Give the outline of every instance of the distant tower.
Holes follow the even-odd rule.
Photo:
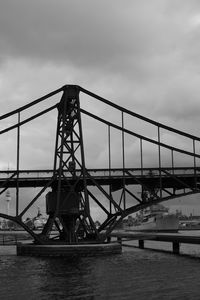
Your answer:
[[[9,215],[10,205],[11,197],[10,192],[8,189],[6,192],[6,196],[5,200],[7,204],[7,215]]]

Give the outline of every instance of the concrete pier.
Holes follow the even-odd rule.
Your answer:
[[[177,233],[175,234],[164,233],[160,233],[152,232],[153,233],[147,232],[139,232],[129,231],[119,230],[117,231],[113,231],[110,236],[113,237],[117,238],[117,240],[125,241],[126,240],[138,240],[138,247],[141,249],[145,249],[145,241],[150,240],[160,242],[165,242],[172,243],[172,252],[175,254],[180,254],[180,248],[181,244],[199,244],[200,246],[200,236],[190,236]]]
[[[144,249],[144,240],[140,239],[142,240],[138,240],[139,246],[140,249]]]
[[[61,245],[42,245],[19,243],[17,246],[17,255],[22,256],[36,256],[57,257],[63,257],[86,256],[101,256],[108,255],[119,254],[122,252],[122,248],[121,244],[112,242],[114,243],[91,244],[87,244]]]

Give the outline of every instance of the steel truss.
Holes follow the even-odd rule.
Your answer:
[[[16,216],[10,216],[0,213],[0,217],[6,218],[16,222],[32,235],[36,243],[42,244],[57,243],[65,243],[70,244],[92,242],[100,242],[108,240],[110,232],[119,225],[126,216],[150,205],[176,198],[200,192],[200,170],[196,161],[200,156],[196,153],[195,146],[199,138],[166,126],[127,110],[76,85],[67,85],[29,104],[1,117],[0,121],[14,114],[18,114],[18,123],[1,131],[0,135],[17,127],[17,166],[16,170],[4,172],[6,176],[0,180],[1,194],[9,187],[16,187]],[[45,177],[40,176],[36,178],[20,176],[25,171],[19,170],[20,134],[20,126],[56,108],[58,109],[57,128],[54,159],[54,166],[52,170],[42,170],[49,175]],[[108,129],[108,153],[109,169],[87,169],[85,159],[82,123],[81,117],[82,113],[106,125]],[[80,91],[106,104],[121,112],[121,126],[111,122],[82,109],[80,103],[79,97]],[[46,196],[46,203],[48,219],[41,233],[37,234],[22,221],[22,217],[44,192],[51,187],[51,191]],[[140,153],[141,167],[136,169],[125,168],[125,148],[124,137],[125,133],[140,140]],[[158,136],[156,140],[140,135],[125,127],[124,119],[126,114],[152,124],[157,127]],[[193,152],[169,146],[161,141],[161,128],[191,139],[193,146]],[[60,92],[63,92],[60,102],[53,106],[22,121],[20,117],[20,112]],[[122,156],[122,169],[114,169],[111,165],[111,127],[121,132]],[[157,168],[144,168],[143,161],[143,144],[144,140],[158,146],[158,158],[159,164]],[[19,188],[24,185],[31,186],[42,186],[41,190],[23,210],[19,213]],[[175,168],[174,163],[174,152],[185,154],[193,158],[194,164],[191,168]],[[93,201],[106,216],[104,221],[99,228],[92,218],[90,210],[90,202]],[[167,168],[162,166],[161,147],[171,151],[171,166]],[[102,202],[91,188],[92,185],[106,200],[106,204]],[[131,188],[138,185],[141,191],[140,195]],[[132,205],[127,205],[130,198],[137,203]],[[56,227],[57,235],[52,237],[51,233]],[[40,170],[27,170],[27,173],[33,172],[40,172]]]

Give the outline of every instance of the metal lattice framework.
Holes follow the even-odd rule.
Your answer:
[[[17,143],[16,150],[17,162],[15,170],[0,171],[1,195],[9,188],[16,188],[16,216],[0,213],[0,217],[12,220],[17,223],[33,236],[35,242],[42,244],[49,243],[64,243],[68,244],[105,241],[109,236],[110,232],[128,215],[153,204],[172,199],[200,192],[200,170],[197,161],[200,157],[196,150],[196,146],[200,138],[175,129],[132,112],[78,86],[74,85],[67,85],[22,107],[0,117],[0,122],[12,116],[17,115],[18,120],[16,124],[8,127],[0,131],[1,135],[13,130],[17,129]],[[58,111],[57,128],[55,143],[54,163],[52,169],[38,170],[23,170],[19,168],[20,146],[20,128],[25,124],[55,109]],[[108,168],[87,168],[86,164],[83,135],[82,116],[86,116],[93,119],[107,127],[107,154]],[[42,194],[46,194],[46,206],[48,219],[41,233],[37,234],[26,225],[22,218]],[[101,117],[81,107],[79,96],[80,92],[114,109],[121,114],[120,124]],[[126,148],[125,139],[126,135],[132,137],[139,142],[139,155],[140,167],[126,167]],[[62,92],[61,101],[21,121],[21,113],[49,98]],[[111,137],[113,129],[120,133],[121,145],[121,168],[112,167],[112,155],[111,150],[112,146]],[[172,133],[179,137],[186,138],[192,145],[192,151],[170,145],[162,140],[162,130]],[[42,187],[35,197],[25,206],[23,210],[19,212],[19,189],[23,187],[37,187]],[[155,127],[157,132],[157,138],[148,137],[133,131],[135,118]],[[158,159],[157,167],[144,167],[144,146],[146,142],[156,147],[156,155]],[[98,209],[104,213],[105,217],[100,227],[96,226],[91,213],[91,202],[94,202]],[[193,166],[176,166],[177,155],[183,155],[192,158]],[[162,155],[163,151],[168,151],[170,159],[167,166],[164,166]],[[132,128],[125,125],[126,116],[132,117]],[[52,228],[57,229],[57,236],[51,237]],[[140,191],[138,195],[138,186]]]

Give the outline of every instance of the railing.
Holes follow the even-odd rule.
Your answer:
[[[181,175],[179,174],[185,175],[189,174],[194,175],[194,170],[198,174],[200,174],[200,167],[178,167],[174,168],[168,167],[165,167],[161,168],[116,168],[108,169],[110,168],[96,169],[87,169],[87,172],[92,176],[106,176],[104,177],[111,176],[122,176],[126,171],[130,173],[135,176],[138,176],[142,174],[147,177],[151,177],[158,176],[162,171],[166,171],[171,174],[176,175]],[[45,169],[47,170],[19,170],[19,178],[51,178],[53,175],[53,171],[49,169]],[[0,180],[5,179],[11,177],[15,172],[16,174],[16,170],[0,170]],[[71,173],[68,171],[64,171],[63,174],[67,177],[71,177]],[[80,175],[81,171],[82,170],[78,169],[76,171],[77,176]],[[163,173],[163,176],[167,176],[166,174],[164,175]]]
[[[23,233],[16,231],[2,231],[4,230],[0,231],[0,246],[16,245],[23,240],[30,240],[31,238],[31,236],[24,231]]]

